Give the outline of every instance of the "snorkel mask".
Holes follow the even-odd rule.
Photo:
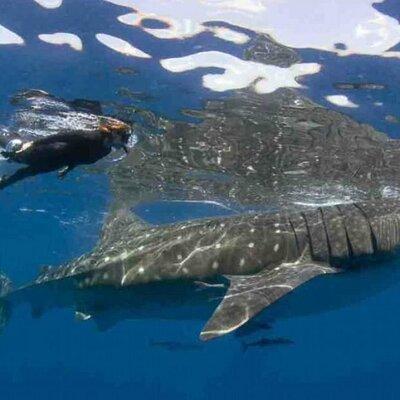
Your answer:
[[[10,154],[16,153],[18,151],[22,148],[23,144],[22,140],[20,139],[13,139],[9,142],[8,142],[5,148],[5,153]]]

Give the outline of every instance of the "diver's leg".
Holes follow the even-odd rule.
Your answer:
[[[30,177],[38,174],[42,172],[44,172],[43,171],[37,168],[31,167],[33,166],[27,166],[29,167],[25,167],[18,170],[13,174],[8,176],[4,176],[0,178],[0,190],[15,183],[28,177]]]
[[[58,171],[58,176],[61,180],[62,179],[76,166],[72,165],[69,165],[62,168]]]

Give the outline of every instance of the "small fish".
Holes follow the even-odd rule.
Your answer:
[[[200,344],[186,343],[185,343],[173,341],[150,341],[149,345],[153,347],[158,347],[163,348],[169,351],[190,351],[202,349]]]
[[[270,339],[266,338],[262,338],[262,339],[252,342],[248,343],[242,342],[242,349],[244,352],[247,351],[249,347],[265,347],[275,345],[287,345],[295,343],[291,340],[286,338],[274,338]]]

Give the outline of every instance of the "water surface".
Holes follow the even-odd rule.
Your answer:
[[[61,182],[53,173],[27,180],[0,193],[1,268],[18,284],[32,279],[41,265],[57,265],[92,249],[110,205],[127,204],[151,225],[216,215],[352,201],[373,196],[398,196],[396,157],[368,178],[368,167],[382,160],[373,153],[376,147],[395,152],[387,138],[398,139],[400,8],[395,1],[364,0],[331,2],[283,0],[193,0],[187,1],[137,0],[83,1],[73,0],[16,0],[0,2],[0,125],[9,125],[15,110],[8,100],[21,89],[38,88],[65,99],[85,98],[100,101],[106,113],[131,121],[140,140],[126,159],[117,162],[118,153],[92,167],[79,168]],[[169,321],[151,320],[123,321],[107,332],[99,333],[91,322],[77,324],[70,311],[55,310],[33,320],[28,309],[19,310],[0,339],[0,377],[2,397],[8,399],[35,397],[43,399],[122,398],[129,396],[153,399],[290,398],[398,398],[397,378],[400,356],[398,343],[400,276],[395,260],[326,282],[319,278],[291,294],[283,303],[263,316],[273,328],[254,330],[246,341],[268,338],[287,338],[292,344],[250,348],[244,353],[240,338],[234,335],[203,345],[197,335],[205,321],[200,319]],[[344,169],[334,162],[332,143],[340,136],[349,151],[347,159],[359,161],[365,169],[349,175],[351,161]],[[323,159],[320,175],[293,173],[293,167],[311,156]],[[305,307],[317,297],[319,305],[310,313],[282,313],[285,306]],[[326,149],[309,141],[309,133],[330,135]],[[374,146],[352,147],[354,137],[364,135]],[[0,161],[1,174],[15,167]],[[293,146],[291,133],[299,141]]]

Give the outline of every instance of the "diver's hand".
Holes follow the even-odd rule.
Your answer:
[[[58,177],[59,179],[63,179],[74,167],[75,166],[66,166],[62,168],[58,171]]]

